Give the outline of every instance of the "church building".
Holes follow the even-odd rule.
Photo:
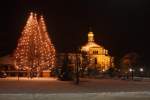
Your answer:
[[[81,47],[81,51],[86,53],[86,54],[89,59],[89,63],[88,67],[93,68],[97,68],[98,70],[105,71],[109,69],[109,68],[114,66],[113,59],[114,58],[110,56],[107,49],[106,49],[102,46],[97,44],[96,42],[95,44],[94,37],[94,33],[91,31],[89,31],[88,36],[88,41],[85,45]]]

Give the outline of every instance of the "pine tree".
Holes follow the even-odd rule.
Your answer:
[[[42,34],[43,37],[43,41],[44,45],[42,46],[46,46],[42,48],[46,49],[44,51],[45,54],[43,56],[45,57],[42,57],[46,60],[44,61],[47,61],[47,64],[51,65],[51,67],[54,67],[55,63],[55,50],[54,46],[51,41],[48,35],[47,29],[45,24],[43,16],[41,16],[39,22],[40,30]],[[50,59],[52,60],[49,60]]]
[[[21,36],[18,42],[18,44],[15,53],[16,68],[28,70],[29,69],[36,69],[41,70],[48,69],[52,67],[54,67],[55,61],[55,49],[51,41],[48,36],[48,32],[47,32],[45,23],[43,17],[41,17],[38,21],[37,19],[37,15],[32,13],[31,13],[28,19]]]

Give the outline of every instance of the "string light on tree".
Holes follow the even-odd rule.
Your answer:
[[[50,68],[55,66],[55,50],[54,46],[51,41],[48,35],[48,34],[44,20],[43,16],[40,17],[38,21],[37,16],[37,15],[33,13],[31,13],[23,30],[16,49],[15,52],[15,60],[16,68],[25,69],[25,70],[30,69],[37,69],[39,70],[50,69]]]
[[[46,57],[44,57],[47,62],[48,65],[51,65],[51,67],[54,67],[55,63],[55,49],[52,43],[51,42],[50,38],[49,38],[46,26],[43,16],[41,16],[39,20],[39,22],[40,30],[43,36],[44,45],[42,46],[45,46],[45,52],[44,50],[45,54]],[[48,59],[51,58],[51,61]]]

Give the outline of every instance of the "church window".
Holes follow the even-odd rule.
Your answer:
[[[93,51],[93,54],[98,54],[98,51]]]

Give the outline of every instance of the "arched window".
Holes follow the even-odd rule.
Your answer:
[[[98,54],[98,51],[96,51],[96,54]]]
[[[93,54],[98,54],[98,51],[93,51]]]

